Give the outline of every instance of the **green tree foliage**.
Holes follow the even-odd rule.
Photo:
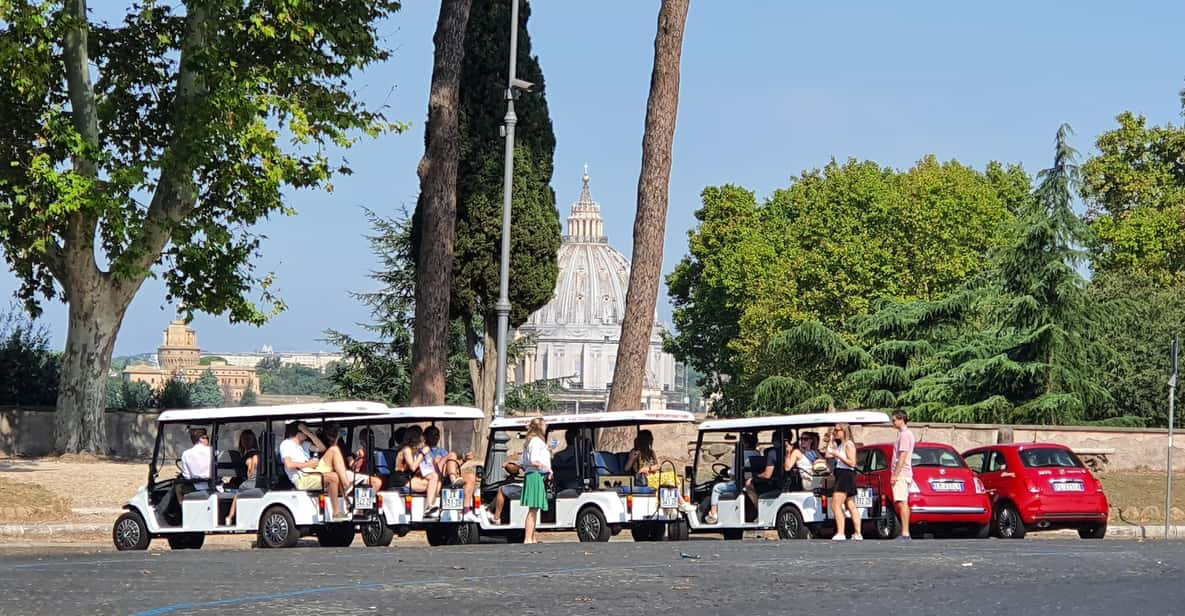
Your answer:
[[[27,317],[14,307],[0,315],[0,405],[52,406],[56,400],[60,366],[60,354],[50,351],[49,344],[50,332],[46,327]]]
[[[516,384],[508,386],[506,394],[505,409],[507,414],[511,415],[518,414],[545,413],[556,410],[559,405],[553,396],[561,390],[559,379],[548,379],[525,384]]]
[[[1118,127],[1099,136],[1096,141],[1098,152],[1083,165],[1084,182],[1082,192],[1090,207],[1089,217],[1099,240],[1093,246],[1093,267],[1098,272],[1140,273],[1162,284],[1171,284],[1173,277],[1185,274],[1185,164],[1185,129],[1174,125],[1148,126],[1146,118],[1126,111],[1117,117]]]
[[[321,371],[310,367],[294,364],[285,364],[277,366],[265,364],[263,359],[257,366],[257,372],[260,382],[261,393],[273,395],[310,395],[317,396],[327,394],[330,388],[328,381]]]
[[[190,393],[190,403],[195,408],[203,408],[220,407],[224,405],[224,398],[221,386],[217,378],[211,370],[207,369],[203,372],[198,381],[191,386]]]
[[[161,409],[184,409],[193,407],[191,396],[192,389],[191,385],[181,378],[173,378],[168,380],[160,390],[155,395],[156,406]]]
[[[157,404],[156,396],[149,385],[144,382],[138,382],[124,381],[120,389],[122,405],[120,408],[131,410],[138,410],[156,408]]]
[[[339,399],[357,399],[381,401],[394,405],[407,404],[410,394],[412,319],[414,315],[414,295],[415,271],[411,256],[411,229],[407,218],[383,218],[367,210],[366,214],[374,232],[367,238],[380,263],[369,277],[380,285],[377,291],[350,294],[370,309],[373,322],[362,325],[374,339],[365,340],[334,330],[326,331],[327,340],[342,350],[346,358],[329,366],[326,378],[328,396]],[[454,321],[452,328],[453,349],[450,354],[445,398],[451,404],[472,404],[473,398],[463,328]]]
[[[1108,271],[1096,273],[1090,287],[1091,296],[1098,302],[1125,302],[1131,312],[1127,318],[1111,320],[1100,324],[1097,335],[1116,352],[1118,359],[1104,364],[1104,380],[1114,399],[1104,405],[1098,416],[1102,418],[1137,417],[1148,425],[1167,426],[1167,385],[1171,370],[1170,346],[1172,337],[1185,331],[1185,284],[1176,279],[1166,284],[1152,275]],[[1185,408],[1185,386],[1177,389],[1177,408]]]
[[[725,394],[714,410],[724,415],[744,413],[752,404],[751,391],[769,373],[769,343],[782,331],[813,320],[850,338],[843,326],[852,317],[870,312],[880,299],[939,299],[984,270],[988,254],[1006,244],[1013,233],[1014,214],[1031,201],[1029,176],[1019,167],[991,163],[983,173],[955,161],[941,162],[929,155],[905,172],[864,161],[831,162],[823,168],[806,172],[760,205],[750,191],[734,186],[708,188],[703,191],[703,206],[696,214],[700,224],[689,236],[689,253],[668,278],[678,333],[667,348],[705,374],[708,391]]]
[[[206,366],[210,365],[216,362],[226,363],[226,359],[221,357],[212,355],[210,356],[205,356],[201,357],[199,361],[199,365]]]
[[[850,319],[859,342],[849,345],[840,335],[818,323],[785,331],[771,344],[771,353],[780,358],[784,375],[768,378],[758,388],[758,402],[769,411],[779,408],[793,412],[820,408],[821,398],[813,402],[810,396],[831,395],[833,406],[848,405],[909,409],[917,418],[967,422],[1040,423],[1077,423],[1097,418],[1111,397],[1102,383],[1100,367],[1115,358],[1112,350],[1094,333],[1121,313],[1122,304],[1097,302],[1087,293],[1087,283],[1076,267],[1086,258],[1081,248],[1092,239],[1085,223],[1073,212],[1073,191],[1079,179],[1074,150],[1068,145],[1069,126],[1058,130],[1054,166],[1042,172],[1032,200],[1019,210],[1016,240],[998,252],[994,268],[957,291],[939,299],[889,302],[872,315]]]
[[[121,377],[109,377],[106,390],[106,409],[126,409],[123,396],[123,383]]]
[[[509,52],[510,4],[502,2],[475,2],[466,32],[460,96],[461,158],[459,162],[456,239],[451,304],[452,316],[466,327],[466,345],[473,360],[471,380],[485,390],[492,379],[483,377],[482,370],[494,371],[493,341],[496,336],[495,304],[498,298],[503,186],[504,142],[497,137],[505,114],[505,76]],[[537,57],[532,55],[527,25],[530,13],[529,4],[524,4],[519,16],[517,76],[536,85],[515,101],[516,117],[509,295],[512,306],[509,326],[516,327],[551,298],[557,281],[560,222],[551,185],[555,139],[545,94],[545,79]],[[482,408],[492,409],[492,390],[480,392]]]
[[[247,407],[256,406],[258,402],[257,396],[253,389],[246,389],[240,399],[240,406]]]
[[[115,336],[128,305],[155,267],[167,286],[169,299],[183,299],[187,310],[229,315],[233,322],[261,323],[284,305],[270,293],[271,276],[257,272],[252,263],[262,244],[252,225],[273,214],[294,214],[283,198],[288,189],[332,189],[331,177],[350,171],[330,155],[353,144],[359,135],[402,129],[360,103],[348,84],[353,73],[390,57],[379,45],[377,23],[399,8],[395,0],[195,0],[132,3],[113,23],[91,23],[85,0],[0,2],[0,238],[5,258],[23,283],[19,293],[34,314],[41,300],[62,294],[71,308],[56,425],[56,443],[61,450],[106,451],[101,409]]]

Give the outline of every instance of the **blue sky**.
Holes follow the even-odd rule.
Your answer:
[[[1181,122],[1177,92],[1185,85],[1185,2],[1022,2],[960,3],[916,1],[906,3],[695,0],[687,26],[665,252],[666,272],[683,256],[700,192],[707,184],[738,183],[764,197],[802,171],[838,158],[856,157],[903,168],[929,153],[981,167],[991,159],[1022,163],[1033,173],[1049,163],[1056,126],[1067,121],[1077,130],[1074,145],[1087,154],[1096,135],[1114,126],[1114,116],[1127,109],[1144,114],[1154,123]],[[373,287],[367,276],[376,262],[362,236],[369,231],[361,207],[389,214],[413,206],[419,186],[415,171],[422,149],[437,2],[411,1],[381,29],[395,56],[354,80],[365,101],[390,104],[389,117],[413,122],[413,131],[366,142],[346,154],[356,174],[336,180],[333,194],[301,192],[290,195],[299,216],[267,220],[259,231],[268,236],[259,270],[274,271],[289,310],[261,328],[229,324],[225,317],[198,315],[194,322],[202,348],[217,351],[251,350],[268,343],[278,350],[328,349],[320,339],[326,327],[354,331],[368,313],[347,294]],[[547,79],[547,95],[557,137],[555,188],[562,219],[579,193],[582,164],[590,164],[594,197],[601,203],[611,244],[629,255],[643,125],[658,0],[567,1],[539,0],[532,3],[531,38]],[[164,305],[163,285],[149,280],[131,306],[117,342],[116,354],[154,351],[174,308]],[[65,338],[65,306],[47,302],[44,320],[60,344]],[[0,293],[9,294],[18,286],[15,277],[0,273]],[[660,318],[669,321],[670,309],[664,295],[659,302]]]

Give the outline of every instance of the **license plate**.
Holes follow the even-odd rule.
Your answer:
[[[461,489],[443,489],[441,495],[441,508],[447,510],[462,510],[464,503],[464,491]]]
[[[667,509],[672,509],[678,507],[679,498],[678,489],[676,488],[660,488],[659,492],[660,498],[660,508]]]
[[[374,508],[375,502],[375,496],[373,488],[356,488],[354,494],[354,505],[355,509],[366,510]]]
[[[871,490],[860,488],[855,496],[855,502],[857,507],[862,509],[867,508],[871,508],[873,500]]]
[[[964,492],[964,483],[960,481],[935,481],[930,483],[932,490],[939,492]]]
[[[1084,491],[1084,484],[1079,481],[1065,481],[1063,482],[1058,482],[1052,483],[1053,490],[1056,492],[1080,492]]]

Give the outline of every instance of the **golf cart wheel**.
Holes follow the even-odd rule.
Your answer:
[[[137,511],[127,511],[118,518],[113,526],[113,542],[118,551],[138,550],[145,550],[149,545],[151,537],[143,518]]]
[[[361,534],[364,544],[369,547],[386,547],[391,544],[395,535],[395,531],[387,524],[382,516],[379,516],[378,520],[374,523],[361,526]]]
[[[300,530],[296,527],[293,517],[286,507],[278,505],[266,509],[260,520],[258,542],[259,546],[270,548],[286,548],[294,546],[300,539]]]
[[[993,520],[994,534],[1001,539],[1020,539],[1024,538],[1026,531],[1025,525],[1018,512],[1015,506],[1007,502],[1003,502],[996,509]]]
[[[180,534],[172,534],[168,535],[167,540],[171,550],[199,549],[204,545],[205,533],[182,533]]]
[[[319,545],[323,547],[348,547],[353,543],[356,532],[352,524],[347,523],[343,524],[331,524],[320,529],[316,532]]]
[[[1080,538],[1085,539],[1100,539],[1104,538],[1107,530],[1107,526],[1106,522],[1101,524],[1088,526],[1079,528],[1078,531]]]
[[[611,535],[611,531],[604,516],[597,506],[587,506],[579,512],[576,521],[576,529],[578,537],[581,542],[607,542]]]
[[[456,524],[453,533],[453,538],[452,545],[468,545],[480,543],[480,524],[469,522]]]
[[[447,528],[437,524],[433,524],[425,527],[425,536],[429,545],[432,546],[437,546],[446,545],[448,540],[446,534]]]
[[[730,541],[743,539],[744,532],[743,529],[731,529],[723,531],[723,538]]]
[[[801,514],[795,506],[791,505],[786,505],[779,510],[776,523],[779,539],[807,539],[809,535]]]
[[[665,533],[665,528],[657,524],[636,524],[630,526],[630,532],[632,537],[635,542],[646,542],[661,541]]]
[[[689,525],[685,518],[677,521],[668,523],[666,529],[666,537],[668,541],[685,541],[689,539]]]
[[[883,516],[875,520],[875,536],[879,539],[895,539],[901,532],[901,526],[899,518],[895,512],[890,510],[884,512]]]

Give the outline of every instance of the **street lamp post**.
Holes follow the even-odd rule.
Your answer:
[[[517,120],[514,108],[515,88],[528,89],[530,84],[517,79],[516,71],[519,0],[511,0],[512,7],[511,15],[508,87],[506,91],[507,110],[504,120],[505,153],[504,158],[503,210],[500,267],[499,296],[495,306],[497,317],[497,366],[494,415],[499,418],[504,415],[507,362],[507,342],[509,317],[511,306],[508,296],[511,237],[514,143],[514,133]]]
[[[507,362],[507,342],[509,318],[511,307],[508,295],[511,234],[514,146],[514,133],[517,120],[514,108],[515,89],[528,90],[531,84],[518,79],[516,75],[517,47],[517,37],[519,21],[519,0],[511,0],[509,71],[506,92],[507,110],[504,120],[503,136],[505,140],[504,159],[503,210],[500,264],[499,296],[495,306],[497,317],[497,359],[494,415],[501,418],[504,414]],[[492,458],[496,473],[500,471],[505,460],[509,438],[504,432],[495,433],[492,445]]]

